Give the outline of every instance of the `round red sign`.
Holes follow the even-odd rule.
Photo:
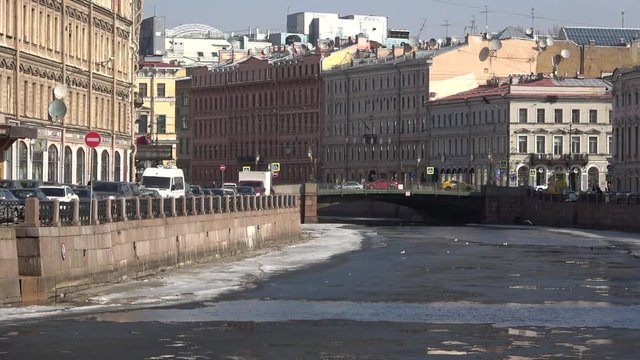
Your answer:
[[[224,164],[220,165],[220,170],[224,172],[226,167],[225,166]]]
[[[92,132],[88,132],[85,136],[85,142],[87,146],[94,148],[100,145],[102,139],[101,138],[100,134],[94,131],[90,131]]]
[[[278,178],[279,174],[278,172],[273,172],[272,175],[273,178]]]

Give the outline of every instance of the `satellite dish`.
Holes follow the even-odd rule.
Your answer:
[[[436,41],[438,45],[442,45],[443,41],[442,39],[437,39]]]
[[[568,59],[570,56],[571,55],[569,50],[565,49],[563,49],[562,51],[561,49],[560,56],[564,59]]]
[[[437,39],[431,38],[428,43],[429,45],[429,47],[434,47],[438,44],[436,40]]]
[[[271,48],[267,46],[268,47],[264,47],[262,50],[263,55],[269,55],[271,51]]]
[[[542,39],[538,41],[538,47],[541,49],[545,49],[547,46],[547,42],[544,40]]]
[[[68,91],[68,87],[66,85],[62,84],[59,84],[55,86],[53,91],[55,99],[63,99],[66,95]]]
[[[528,28],[525,30],[525,34],[528,36],[531,36],[533,33],[533,28]]]
[[[48,111],[50,117],[55,120],[58,120],[62,118],[66,115],[67,111],[67,107],[65,103],[61,100],[59,99],[55,99],[49,104]]]
[[[493,39],[495,40],[491,40],[489,44],[489,49],[493,51],[495,51],[501,49],[502,45],[501,41],[498,39]]]
[[[553,38],[552,37],[548,37],[547,39],[546,37],[546,42],[547,46],[553,46],[555,42]]]
[[[491,40],[493,36],[494,35],[488,32],[486,34],[485,32],[485,37],[487,40]]]

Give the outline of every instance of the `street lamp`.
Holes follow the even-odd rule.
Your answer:
[[[310,161],[312,168],[312,173],[309,178],[311,182],[313,182],[317,181],[316,177],[317,165],[317,160],[318,159],[314,158],[312,148],[310,144],[309,143],[307,150],[307,155]]]
[[[260,155],[258,151],[256,149],[255,160],[255,171],[258,171],[258,163],[260,159]]]

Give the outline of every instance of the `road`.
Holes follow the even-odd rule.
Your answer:
[[[635,359],[640,333],[640,282],[637,277],[640,236],[635,234],[526,227],[339,227],[327,224],[305,227],[312,239],[301,244],[238,262],[203,265],[182,269],[151,279],[100,289],[84,294],[82,303],[47,308],[3,309],[0,314],[0,359],[171,359],[469,359],[535,359],[556,358]]]

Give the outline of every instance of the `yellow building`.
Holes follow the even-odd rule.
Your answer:
[[[176,101],[176,79],[186,76],[186,70],[175,64],[159,62],[141,62],[136,82],[138,90],[138,96],[143,105],[137,110],[136,129],[137,148],[136,163],[137,172],[141,173],[146,167],[159,165],[170,166],[175,165],[176,157],[176,146],[177,142],[175,113]]]
[[[21,0],[5,0],[0,2],[0,113],[0,150],[3,156],[0,177],[15,179],[31,178],[46,181],[85,184],[90,178],[104,180],[126,180],[133,174],[131,164],[135,147],[132,136],[134,78],[142,1],[108,0],[83,1],[79,0],[53,1]],[[85,143],[85,135],[90,131],[98,132],[102,139],[99,146],[90,149]]]

